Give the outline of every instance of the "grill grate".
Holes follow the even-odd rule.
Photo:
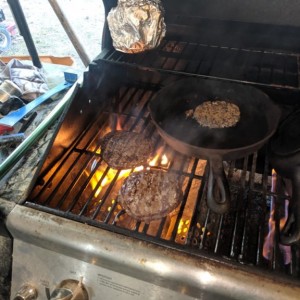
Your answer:
[[[119,52],[112,49],[106,52],[103,52],[102,59],[117,63],[132,65],[137,65],[155,70],[160,69],[166,71],[195,75],[203,77],[220,78],[222,79],[255,84],[259,86],[270,86],[295,90],[299,89],[299,63],[299,54],[279,53],[267,51],[239,48],[235,48],[189,42],[180,42],[173,40],[164,40],[158,48],[151,51],[133,55]]]
[[[207,178],[206,161],[181,155],[166,145],[160,137],[150,119],[147,104],[156,91],[152,89],[129,87],[121,87],[114,97],[118,100],[118,107],[114,110],[102,111],[96,121],[91,123],[78,137],[77,141],[60,160],[39,178],[25,205],[73,220],[143,240],[173,248],[195,255],[212,255],[215,259],[228,260],[277,271],[283,274],[298,277],[298,247],[292,247],[290,261],[285,261],[286,254],[278,243],[280,219],[286,197],[283,190],[274,192],[271,189],[271,173],[266,159],[261,172],[258,168],[258,154],[255,153],[240,160],[225,163],[232,194],[231,211],[223,216],[215,215],[207,208],[205,196]],[[111,116],[117,112],[119,117],[119,125],[124,130],[142,132],[154,141],[157,157],[150,167],[178,173],[182,179],[183,199],[179,208],[163,219],[149,223],[137,222],[124,213],[117,201],[118,192],[125,177],[135,170],[120,171],[109,168],[101,157],[100,141],[102,136],[109,131]],[[267,233],[271,198],[276,203],[275,218],[275,244],[270,249],[270,259],[265,259],[263,255],[264,240]],[[169,159],[166,163],[164,155]],[[117,103],[111,99],[110,103]]]

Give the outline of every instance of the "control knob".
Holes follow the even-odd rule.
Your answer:
[[[55,289],[51,294],[50,299],[51,300],[89,300],[88,294],[86,289],[82,282],[82,278],[80,281],[71,279],[69,279],[62,281]]]
[[[14,298],[14,300],[36,300],[38,296],[38,292],[37,291],[33,286],[29,284],[24,284],[19,290]]]

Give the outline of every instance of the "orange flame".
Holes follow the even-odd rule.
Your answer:
[[[113,126],[114,128],[113,122],[110,122],[110,124],[102,130],[101,137],[102,138],[107,134],[114,130],[120,131],[121,129],[122,131],[121,120],[120,115],[114,114],[116,117],[116,124],[114,129]],[[94,147],[93,146],[90,150],[94,152],[99,155],[101,154],[101,148],[94,149],[96,148]]]
[[[154,158],[149,162],[149,166],[153,166],[152,167],[157,165],[160,155],[159,153],[157,154],[156,154]]]
[[[138,168],[137,166],[134,170],[134,172],[139,172],[143,170],[144,170],[144,166],[139,166]]]
[[[186,220],[180,219],[180,220],[177,230],[177,234],[186,234],[188,231],[190,223],[190,220]]]
[[[117,118],[116,130],[122,130],[121,121],[119,115]]]
[[[158,149],[156,154],[153,159],[149,162],[149,166],[154,167],[154,166],[158,166],[160,165],[164,167],[167,167],[169,163],[169,160],[166,154],[163,154],[162,156],[163,149],[162,147]]]
[[[162,157],[161,161],[161,165],[166,165],[170,162],[169,161],[166,155],[164,154]]]
[[[115,177],[118,171],[118,170],[111,168],[108,171],[104,178],[103,179],[104,170],[100,167],[95,173],[91,179],[90,182],[92,189],[97,189],[97,190],[93,196],[98,197],[103,189],[106,185],[110,184]],[[152,160],[148,163],[148,165],[147,169],[151,169],[149,167],[159,166],[166,167],[168,166],[169,162],[169,160],[165,154],[162,155],[163,149],[162,147],[158,149],[156,154]],[[129,169],[121,170],[118,176],[117,180],[123,179],[129,176],[131,172],[139,172],[143,170],[144,170],[144,166],[139,166],[133,169]],[[121,129],[120,118],[118,118],[117,123],[117,130]],[[99,154],[101,153],[101,149],[98,149],[97,152]],[[99,184],[100,180],[101,182],[100,186]],[[85,172],[88,174],[88,171]]]
[[[104,173],[105,172],[101,170],[97,170],[93,176],[90,181],[91,186],[93,190],[97,188],[97,189],[94,195],[96,196],[94,197],[98,197],[103,188],[106,185],[113,180],[113,179],[116,174],[116,170],[112,169],[111,168],[103,179],[102,178]],[[101,179],[102,179],[100,186],[97,186]]]
[[[90,183],[93,190],[94,189],[96,188],[100,180],[102,180],[100,185],[95,193],[95,197],[98,197],[101,192],[106,185],[110,184],[110,183],[116,175],[117,171],[118,170],[114,169],[110,168],[106,175],[103,179],[102,178],[104,173],[104,171],[99,169],[95,173],[91,179]],[[126,170],[121,170],[119,175],[118,176],[117,180],[123,179],[129,176],[132,171],[132,169],[124,169]],[[150,161],[149,166],[153,166],[157,165],[158,158],[157,160],[157,154],[154,159]],[[144,170],[144,166],[139,166],[135,168],[134,167],[133,172],[140,172],[140,171]]]
[[[263,255],[267,260],[271,260],[273,256],[272,250],[274,246],[275,232],[275,218],[274,220],[275,208],[274,197],[271,198],[271,203],[270,208],[271,210],[268,225],[269,231],[265,239],[263,246]],[[289,264],[291,260],[291,250],[290,246],[286,246],[280,244],[279,247],[284,257],[284,261],[285,265]],[[288,214],[288,209],[287,209],[289,201],[285,199],[285,215],[282,219],[281,217],[279,224],[280,229],[281,231],[286,222]],[[274,169],[272,169],[272,181],[271,192],[275,192],[276,191],[276,187],[277,175]]]

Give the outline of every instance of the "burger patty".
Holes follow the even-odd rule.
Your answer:
[[[149,171],[145,171],[133,173],[125,180],[120,190],[118,197],[118,201],[128,214],[133,218],[139,221],[149,222],[153,220],[159,219],[165,216],[175,209],[179,204],[182,198],[182,193],[177,176],[163,171],[155,170],[151,170]]]
[[[232,103],[225,101],[206,101],[200,105],[195,108],[195,111],[191,110],[186,111],[185,113],[187,117],[191,117],[195,119],[199,124],[205,127],[214,128],[223,128],[232,127],[236,125],[240,119],[240,111],[238,106]]]
[[[111,132],[104,136],[101,142],[101,154],[104,161],[111,167],[115,169],[130,169],[142,165],[146,164],[151,157],[153,150],[153,144],[151,140],[145,138],[142,134],[133,132],[125,131],[114,131],[116,132]]]

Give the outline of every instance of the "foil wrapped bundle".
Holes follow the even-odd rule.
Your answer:
[[[164,20],[164,11],[162,6],[160,0],[119,0],[118,5],[109,12],[107,19],[109,28],[112,38],[114,48],[122,52],[129,53],[136,53],[155,48],[158,46],[165,35],[166,31],[166,26]]]

